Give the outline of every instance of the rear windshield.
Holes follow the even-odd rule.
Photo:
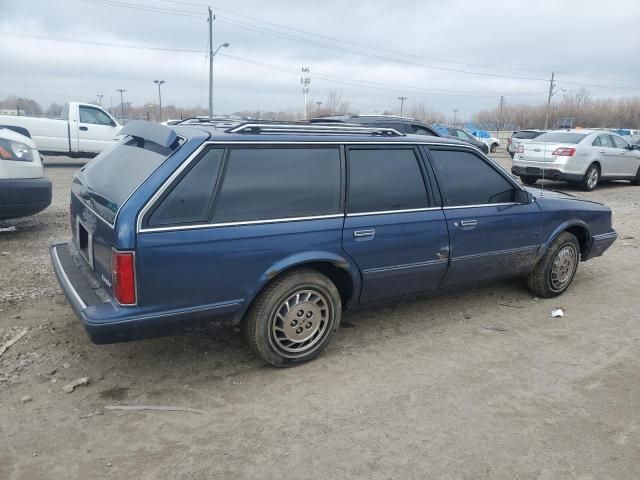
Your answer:
[[[539,136],[536,138],[536,142],[547,142],[572,144],[576,144],[586,137],[586,134],[567,132],[550,132]]]
[[[165,148],[152,142],[127,137],[102,153],[79,171],[73,179],[72,190],[81,200],[108,222],[113,223],[118,210],[123,203],[137,188],[178,146],[178,141],[170,148]]]
[[[532,139],[537,137],[541,135],[542,133],[543,132],[524,131],[520,131],[513,134],[513,138],[520,139]]]

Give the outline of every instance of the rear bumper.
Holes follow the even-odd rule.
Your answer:
[[[573,182],[578,182],[582,180],[583,176],[578,174],[566,173],[559,170],[551,168],[547,169],[548,168],[543,169],[538,167],[532,167],[516,166],[514,165],[511,169],[511,173],[518,176],[526,176],[539,179],[546,178],[544,179]]]
[[[0,179],[0,219],[19,218],[35,214],[45,209],[51,204],[52,194],[52,185],[50,180],[45,177],[31,179]]]
[[[102,286],[72,242],[53,243],[49,248],[53,266],[58,282],[75,313],[79,318],[93,343],[102,344],[123,342],[167,335],[183,331],[198,324],[211,324],[213,319],[217,324],[230,324],[237,320],[235,316],[243,302],[231,302],[194,308],[185,308],[159,311],[155,309],[137,306],[133,307],[123,307],[113,300],[110,291]]]
[[[591,246],[588,253],[583,260],[588,260],[602,255],[616,240],[618,236],[616,231],[612,231],[604,234],[596,235],[592,236]]]

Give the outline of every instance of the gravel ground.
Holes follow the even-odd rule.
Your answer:
[[[587,194],[559,182],[547,186],[608,204],[613,209],[615,226],[621,237],[604,256],[581,265],[571,289],[561,297],[550,301],[533,298],[520,281],[502,282],[455,295],[399,302],[345,315],[343,327],[328,350],[315,362],[284,371],[267,367],[248,350],[239,333],[226,330],[105,346],[91,344],[55,282],[46,247],[51,241],[68,238],[68,189],[78,161],[49,158],[45,172],[54,183],[53,206],[34,217],[0,223],[0,229],[14,226],[17,230],[0,233],[0,344],[26,328],[28,332],[0,358],[0,479],[54,479],[69,478],[158,479],[358,478],[529,479],[640,479],[640,313],[640,188],[624,183],[609,184]],[[206,414],[183,412],[128,412],[104,410],[105,405],[172,405],[202,409]],[[80,377],[89,377],[89,383],[65,394],[63,386]],[[564,318],[549,318],[553,307],[564,307]],[[509,167],[509,157],[497,155],[498,160]]]

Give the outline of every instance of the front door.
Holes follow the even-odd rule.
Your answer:
[[[443,208],[435,207],[426,187],[430,183],[426,179],[418,150],[414,147],[396,146],[377,147],[352,147],[347,149],[347,190],[346,215],[343,233],[343,247],[356,263],[361,271],[363,283],[360,303],[364,303],[432,290],[438,287],[447,269],[449,240]]]
[[[457,285],[510,275],[526,274],[533,268],[540,245],[541,211],[535,202],[518,203],[523,192],[501,169],[468,149],[452,150],[440,150],[433,148],[428,151],[437,175],[451,242],[450,265],[443,283],[443,287]]]
[[[78,152],[100,153],[109,146],[114,143],[116,137],[121,127],[101,109],[84,105],[79,107],[78,137]]]

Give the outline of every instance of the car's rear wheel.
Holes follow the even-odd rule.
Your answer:
[[[581,182],[581,186],[583,190],[588,191],[593,191],[598,185],[600,181],[600,170],[597,164],[591,164],[588,168]]]
[[[573,235],[567,232],[563,232],[553,241],[545,253],[543,257],[539,260],[534,269],[529,275],[527,279],[528,286],[534,293],[543,298],[549,298],[557,296],[561,294],[569,287],[576,273],[580,257],[580,247],[577,238]]]
[[[280,367],[287,367],[308,361],[316,357],[329,343],[339,327],[341,316],[341,300],[339,292],[329,278],[311,269],[297,269],[277,278],[269,284],[253,303],[245,319],[244,329],[247,340],[253,351],[270,364]]]
[[[536,184],[538,178],[533,176],[529,176],[523,175],[525,176],[520,176],[520,178],[523,184],[531,186],[532,185]]]

